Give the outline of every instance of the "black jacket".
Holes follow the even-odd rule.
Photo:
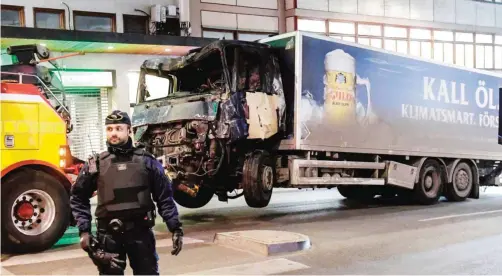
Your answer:
[[[173,232],[181,227],[182,225],[178,218],[178,213],[176,205],[173,199],[172,183],[164,173],[162,166],[159,161],[152,157],[144,158],[146,167],[149,172],[150,182],[150,189],[152,193],[152,198],[156,203],[158,209],[158,213],[166,223],[169,231]],[[90,200],[93,194],[97,189],[97,178],[98,174],[89,174],[89,163],[86,161],[76,181],[71,190],[70,205],[78,227],[80,232],[91,232],[91,224],[92,220]],[[122,150],[109,146],[107,151],[112,151],[115,155],[126,154],[132,154],[133,149]],[[131,140],[129,140],[128,145],[131,145]]]

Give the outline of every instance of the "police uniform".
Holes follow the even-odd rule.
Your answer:
[[[115,253],[116,257],[124,266],[117,268],[102,262],[98,262],[91,256],[101,274],[123,274],[125,268],[125,260],[127,255],[134,274],[158,275],[158,257],[156,250],[154,233],[151,228],[155,225],[155,206],[153,200],[157,203],[158,213],[166,223],[169,231],[173,233],[173,255],[177,255],[181,249],[183,232],[178,217],[178,212],[172,196],[173,192],[170,181],[165,175],[162,166],[153,156],[142,149],[134,148],[130,137],[126,145],[116,146],[108,145],[108,150],[90,159],[84,166],[71,190],[71,207],[82,239],[86,239],[91,231],[91,222],[90,199],[96,189],[98,202],[95,214],[97,227],[97,233],[96,240],[104,252]],[[107,124],[125,123],[130,125],[130,120],[126,113],[115,111],[111,114],[119,114],[119,120],[115,119],[107,120]]]

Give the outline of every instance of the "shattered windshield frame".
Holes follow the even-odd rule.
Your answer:
[[[242,55],[249,55],[266,56],[269,50],[268,45],[258,43],[237,41],[227,41],[221,40],[210,44],[202,48],[195,49],[191,51],[186,55],[181,57],[167,57],[150,59],[145,61],[141,68],[141,73],[138,88],[138,103],[146,102],[166,98],[175,98],[179,96],[193,95],[211,93],[233,93],[243,88],[242,84],[236,75],[241,68],[242,64],[234,64],[236,50]],[[145,88],[145,74],[168,78],[171,80],[168,93],[154,99],[147,99]],[[261,64],[257,66],[259,72],[258,77],[258,86],[254,90],[271,92],[270,86],[270,82],[263,74],[265,68],[268,61],[259,59]]]
[[[175,86],[176,82],[172,75],[162,75],[162,73],[156,72],[148,72],[148,70],[142,68],[140,71],[138,86],[138,90],[136,102],[141,103],[154,101],[166,98],[172,95],[173,91],[175,91]]]

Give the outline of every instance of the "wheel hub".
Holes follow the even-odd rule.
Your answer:
[[[265,166],[263,170],[262,177],[262,182],[264,187],[267,191],[272,189],[273,187],[273,171],[272,167],[268,166]]]
[[[433,180],[432,175],[427,175],[425,179],[425,188],[429,190],[430,189],[432,188],[433,184]]]
[[[55,204],[52,198],[45,191],[39,190],[29,190],[18,196],[14,202],[11,209],[11,218],[16,228],[23,234],[31,236],[38,235],[46,231],[52,224],[55,218]]]
[[[456,176],[455,183],[458,189],[460,190],[464,190],[468,187],[469,183],[469,178],[467,172],[463,170],[460,170],[457,174]]]
[[[24,220],[24,221],[29,219],[33,216],[35,212],[35,208],[34,207],[31,203],[27,202],[23,202],[18,205],[17,212],[17,216],[20,220]]]

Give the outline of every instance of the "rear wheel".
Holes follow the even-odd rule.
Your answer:
[[[256,151],[246,158],[243,169],[243,176],[242,185],[245,201],[249,207],[257,208],[261,208],[265,207],[269,204],[272,194],[273,187],[276,182],[276,175],[275,162],[274,160],[267,151]]]
[[[437,160],[430,159],[425,161],[421,168],[419,178],[419,182],[415,186],[413,192],[415,200],[419,203],[424,205],[428,205],[436,203],[439,199],[441,195],[442,188],[446,178],[445,171]]]
[[[70,223],[70,219],[69,196],[62,184],[53,177],[47,173],[30,169],[25,169],[14,174],[8,177],[2,185],[2,230],[3,234],[2,245],[4,250],[20,253],[43,251],[53,246],[63,235]]]
[[[445,197],[450,201],[462,201],[466,199],[470,194],[473,187],[473,174],[470,166],[467,163],[461,162],[458,163],[453,172],[453,176],[452,183],[448,183],[446,187]]]

